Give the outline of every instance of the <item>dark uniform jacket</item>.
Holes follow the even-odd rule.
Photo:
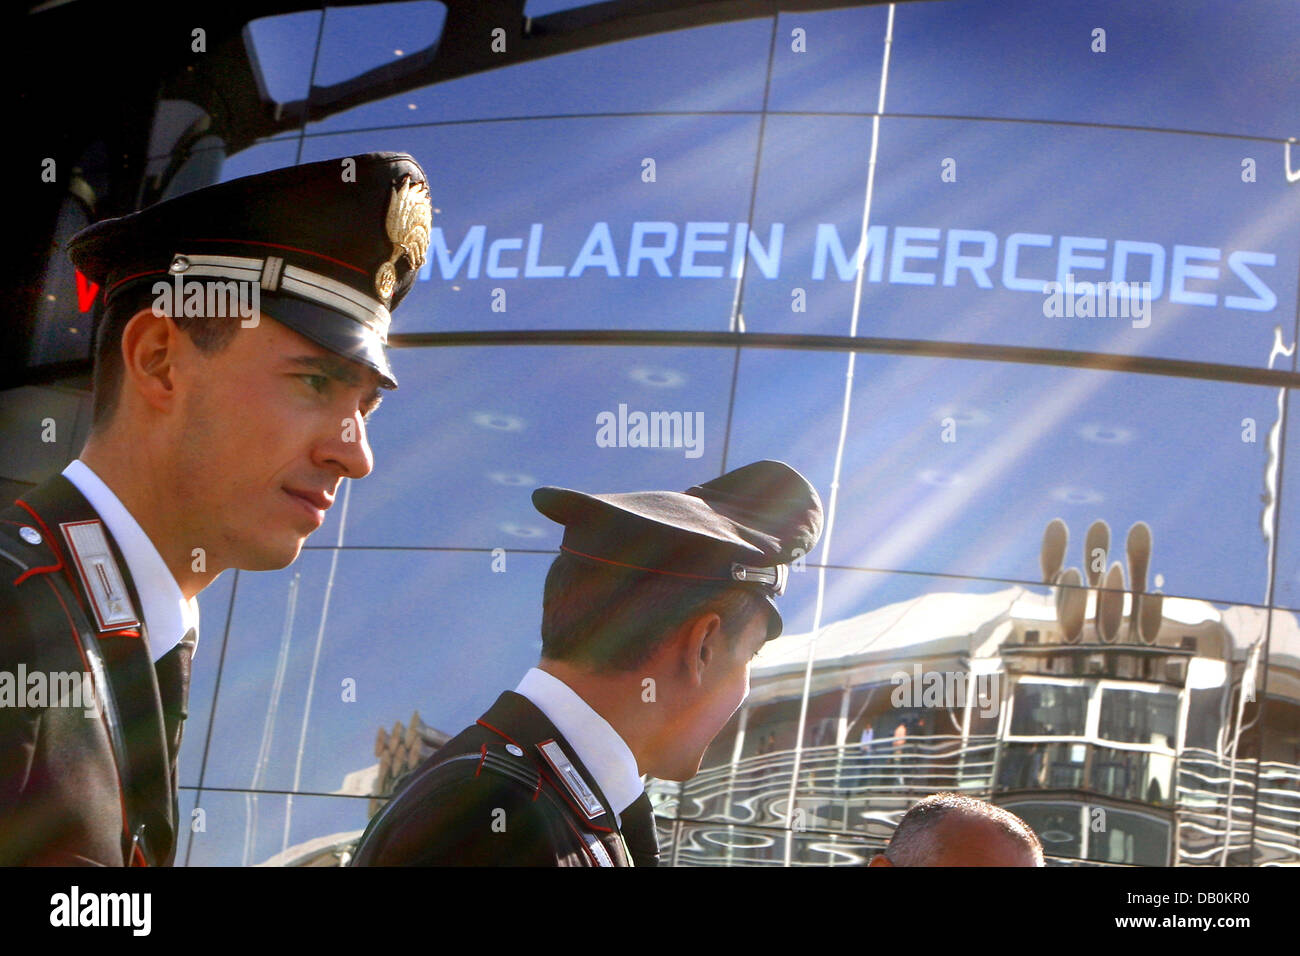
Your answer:
[[[375,815],[358,846],[352,865],[614,866],[657,865],[658,851],[650,800],[644,795],[621,813],[622,830],[617,827],[609,804],[567,740],[529,699],[507,691],[477,723],[460,733],[410,775],[390,802]]]
[[[177,838],[176,760],[187,703],[193,632],[155,664],[148,651],[139,597],[124,559],[106,526],[101,527],[139,623],[101,629],[63,526],[72,522],[99,521],[98,514],[70,481],[59,475],[0,511],[0,671],[11,675],[92,673],[100,713],[48,699],[20,707],[0,699],[0,865],[170,865],[175,857]]]

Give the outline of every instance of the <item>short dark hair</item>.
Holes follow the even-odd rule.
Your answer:
[[[131,318],[143,309],[151,308],[155,301],[151,283],[143,283],[135,288],[115,295],[102,314],[95,334],[93,384],[92,429],[104,427],[109,423],[117,406],[124,376],[121,349],[123,331]],[[240,323],[229,318],[201,316],[178,316],[173,319],[179,328],[189,335],[195,346],[205,355],[216,354],[229,346]]]
[[[691,618],[711,611],[720,615],[730,648],[753,615],[768,608],[763,598],[751,589],[732,587],[698,587],[671,577],[600,565],[563,552],[552,563],[545,582],[543,600],[542,639],[544,657],[581,663],[600,671],[626,671],[636,668],[650,657],[666,637]]]
[[[891,838],[885,856],[896,866],[928,866],[941,850],[935,838],[938,824],[951,813],[984,819],[994,825],[1007,836],[1020,842],[1030,851],[1039,866],[1043,860],[1043,849],[1039,839],[1032,829],[1018,816],[1006,809],[969,796],[950,792],[940,792],[924,797],[910,808],[900,821]]]

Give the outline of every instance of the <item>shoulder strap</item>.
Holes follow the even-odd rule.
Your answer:
[[[536,800],[544,797],[559,818],[563,820],[592,865],[598,867],[614,867],[614,861],[598,836],[579,827],[575,821],[571,804],[564,799],[554,783],[527,761],[498,753],[495,748],[484,744],[479,752],[460,753],[441,760],[433,760],[402,784],[404,789],[418,789],[420,782],[435,774],[451,772],[470,778],[485,772],[511,780]],[[401,801],[399,792],[371,818],[367,833],[375,833],[380,831]]]
[[[121,714],[101,651],[94,637],[97,631],[86,613],[83,595],[74,587],[65,558],[53,535],[37,515],[31,511],[32,523],[14,521],[11,508],[0,519],[0,557],[19,571],[14,581],[20,585],[39,577],[50,587],[62,608],[80,656],[93,680],[101,717],[105,727],[115,764],[124,815],[123,852],[128,865],[148,865],[142,846],[143,824],[132,796],[130,763]],[[41,564],[28,564],[12,552],[21,553],[20,543],[28,548],[37,547]],[[25,529],[39,533],[40,541],[29,541],[22,535]],[[29,586],[38,586],[36,579]]]
[[[537,744],[537,752],[547,762],[545,767],[540,761],[534,762],[532,771],[537,777],[539,790],[544,790],[553,802],[565,804],[560,809],[565,820],[581,841],[588,855],[596,866],[611,867],[616,866],[600,837],[594,831],[611,834],[621,846],[624,859],[631,863],[633,857],[630,848],[621,832],[612,827],[606,827],[593,822],[609,813],[553,735]],[[510,742],[506,752],[518,751],[515,757],[522,757],[526,752],[522,746],[502,731],[480,718],[476,723]]]

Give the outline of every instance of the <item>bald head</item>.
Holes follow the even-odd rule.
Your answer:
[[[940,793],[926,797],[909,809],[900,822],[884,854],[873,857],[872,866],[965,866],[1034,867],[1043,865],[1042,846],[1033,831],[1017,816],[1004,809],[974,798],[951,793]]]

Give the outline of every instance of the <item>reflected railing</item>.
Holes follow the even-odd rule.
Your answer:
[[[997,739],[993,737],[928,736],[898,744],[890,738],[870,742],[805,748],[799,754],[793,818],[787,828],[789,795],[796,762],[794,749],[754,756],[704,770],[683,784],[654,780],[649,788],[659,816],[683,820],[802,831],[846,832],[886,840],[901,814],[920,797],[942,790],[961,792],[985,799],[991,794]]]
[[[664,862],[682,865],[843,865],[864,862],[885,846],[900,818],[915,801],[937,791],[953,791],[988,800],[993,796],[995,771],[1006,789],[1008,769],[997,769],[1009,746],[995,737],[927,736],[898,743],[891,739],[802,749],[762,754],[704,770],[685,783],[651,780],[648,787],[659,823]],[[1234,772],[1229,759],[1200,748],[1186,748],[1178,757],[1174,799],[1146,805],[1175,812],[1177,823],[1176,865],[1300,864],[1300,765],[1237,759]],[[1062,789],[1080,789],[1099,772],[1113,774],[1112,760],[1051,782]],[[1107,786],[1100,789],[1149,793],[1153,767],[1124,765],[1133,781],[1147,781],[1140,789]],[[1093,865],[1093,861],[1052,858],[1051,865]],[[1124,760],[1150,761],[1152,754],[1125,753]],[[792,806],[789,793],[796,764],[799,776]],[[1099,756],[1117,757],[1107,748],[1097,748]]]
[[[1219,865],[1224,859],[1224,848],[1227,844],[1226,863],[1242,865],[1300,864],[1300,765],[1238,757],[1233,765],[1231,758],[1203,748],[1186,748],[1179,758],[1177,801],[1179,830],[1177,859],[1180,865]]]
[[[899,742],[889,738],[869,742],[802,748],[797,757],[794,749],[752,756],[734,763],[708,768],[685,783],[651,780],[649,788],[659,822],[662,859],[676,865],[777,865],[808,866],[863,865],[883,849],[903,813],[919,798],[944,789],[987,799],[991,793],[997,744],[997,737],[928,736]],[[797,763],[799,776],[792,816],[789,812],[791,784]]]
[[[1252,862],[1258,865],[1300,864],[1300,765],[1265,760],[1260,766],[1254,833],[1255,858]]]

